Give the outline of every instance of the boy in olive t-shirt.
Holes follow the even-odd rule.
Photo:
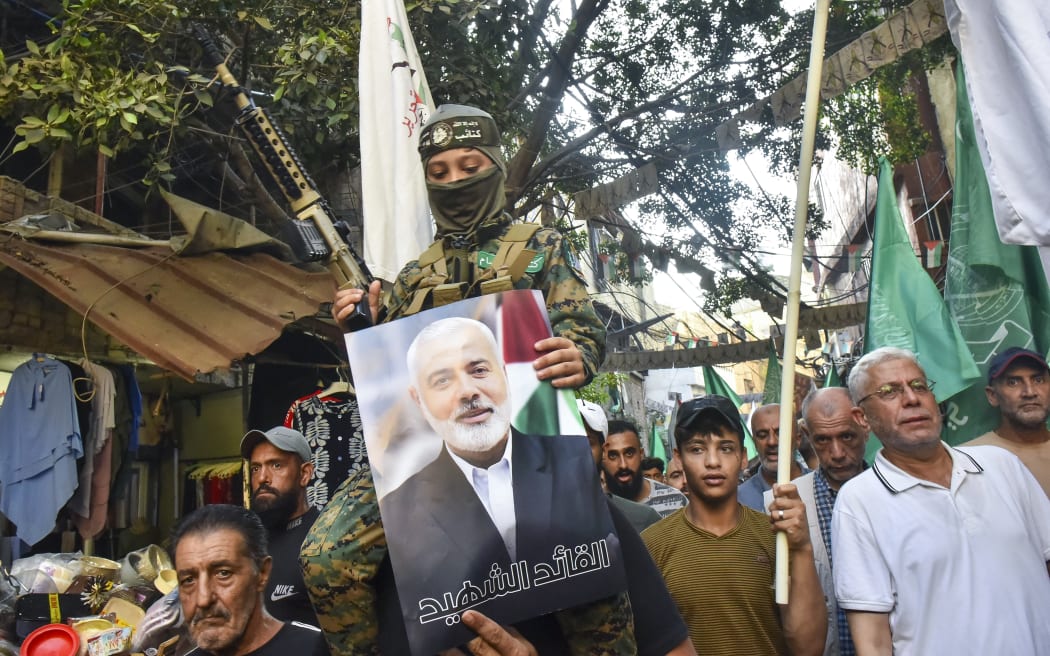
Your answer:
[[[734,654],[769,655],[821,653],[826,639],[827,621],[823,595],[815,569],[805,509],[794,485],[776,486],[770,517],[741,505],[736,498],[739,474],[746,461],[742,424],[737,408],[725,396],[709,395],[692,399],[681,406],[675,428],[675,455],[681,460],[692,502],[646,530],[641,534],[687,624],[696,652],[703,655]],[[773,590],[775,567],[775,529],[787,532],[790,556],[790,603],[777,606]]]

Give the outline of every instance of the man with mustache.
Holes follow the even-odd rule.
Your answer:
[[[738,500],[744,505],[761,512],[765,510],[763,495],[771,489],[777,478],[779,439],[779,422],[780,404],[769,404],[760,407],[751,414],[751,429],[752,437],[760,462],[758,471],[741,484],[738,490]],[[801,466],[792,458],[790,476],[792,480],[810,471]],[[800,447],[801,438],[792,421],[792,454]]]
[[[683,468],[680,459],[676,456],[672,456],[668,462],[665,479],[668,484],[679,490],[689,499],[690,493],[686,482]]]
[[[274,560],[265,596],[267,610],[276,618],[285,621],[295,620],[316,626],[317,620],[307,595],[298,558],[303,540],[319,514],[318,509],[307,504],[306,491],[314,471],[311,448],[300,431],[278,425],[267,431],[251,430],[241,439],[240,452],[249,466],[250,508],[257,513],[268,531],[269,554]]]
[[[408,621],[422,622],[421,598],[441,599],[445,592],[457,593],[468,579],[480,586],[495,563],[508,573],[511,563],[525,561],[530,566],[551,560],[554,547],[583,545],[602,538],[616,540],[588,446],[582,437],[547,437],[527,435],[512,429],[507,377],[495,337],[485,323],[454,316],[434,322],[423,329],[409,347],[406,358],[410,382],[409,394],[443,444],[437,457],[395,489],[384,494],[379,503],[388,536],[396,536],[388,543],[401,609]],[[566,653],[559,625],[549,615],[515,624],[540,653]],[[487,600],[476,609],[489,616],[515,614],[521,606],[537,605],[533,593],[549,594],[538,587]],[[589,600],[586,584],[560,588],[558,601],[568,608]],[[381,642],[382,652],[398,651]],[[423,632],[438,623],[420,628]]]
[[[603,409],[597,404],[581,399],[577,399],[577,403],[595,462],[597,471],[601,472],[604,447],[608,431],[608,420]],[[660,515],[650,506],[632,501],[620,496],[607,492],[607,497],[612,505],[619,509],[638,533],[661,519]]]
[[[174,564],[178,577],[179,600],[189,632],[197,647],[188,653],[194,656],[282,656],[293,653],[309,656],[320,656],[327,653],[323,637],[317,628],[295,622],[285,623],[273,617],[265,608],[263,596],[272,567],[272,559],[267,554],[266,530],[257,516],[249,510],[234,505],[207,505],[186,516],[174,529],[171,540]]]
[[[609,423],[602,464],[606,485],[611,493],[629,500],[647,505],[657,511],[663,519],[688,503],[686,497],[672,486],[646,478],[642,472],[643,452],[637,427],[630,422],[622,420],[614,420]]]
[[[1047,427],[1047,420],[1050,415],[1050,370],[1044,357],[1037,352],[1013,346],[994,357],[989,369],[986,393],[989,403],[1000,411],[1001,419],[998,428],[985,434],[966,444],[966,446],[987,445],[998,446],[1014,453],[1031,471],[1050,498],[1050,431]]]
[[[853,368],[848,381],[854,417],[871,430],[883,445],[870,467],[850,480],[839,492],[832,516],[833,572],[838,605],[845,610],[857,654],[895,654],[899,656],[938,654],[1050,654],[1050,627],[1045,614],[1050,605],[1050,501],[1021,461],[1004,449],[990,446],[950,447],[941,440],[942,418],[929,380],[912,352],[885,346],[862,357]]]

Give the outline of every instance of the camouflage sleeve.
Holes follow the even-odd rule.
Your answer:
[[[300,562],[308,595],[333,656],[376,656],[378,652],[378,621],[376,615],[376,596],[373,583],[386,551],[386,543],[370,468],[366,466],[350,476],[339,488],[318,517],[305,538],[300,553]]]
[[[574,656],[637,656],[638,650],[635,635],[633,613],[627,592],[622,592],[616,595],[580,606],[559,611],[555,616]]]
[[[536,288],[544,292],[553,335],[567,338],[575,343],[582,353],[588,384],[604,361],[606,342],[606,329],[593,308],[585,282],[567,242],[555,229],[542,229],[535,234],[534,239],[546,254],[543,275],[536,280]]]
[[[412,299],[415,289],[409,284],[410,280],[419,278],[421,271],[417,260],[412,260],[399,273],[385,302],[385,311],[382,316],[381,322],[388,322],[400,318],[404,313]]]

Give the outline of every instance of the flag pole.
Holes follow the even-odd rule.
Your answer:
[[[789,483],[793,456],[793,423],[795,360],[795,346],[797,342],[802,266],[808,208],[810,181],[820,96],[820,86],[830,0],[817,0],[814,13],[814,22],[803,116],[803,127],[797,191],[784,342],[779,425],[780,434],[784,438],[779,440],[777,484]],[[776,542],[775,596],[778,604],[787,604],[789,596],[789,552],[786,532],[778,532]]]

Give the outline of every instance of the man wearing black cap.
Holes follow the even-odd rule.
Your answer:
[[[303,540],[319,514],[318,509],[307,505],[306,490],[314,470],[311,450],[304,436],[298,431],[279,425],[267,431],[251,430],[241,440],[240,451],[249,468],[250,509],[257,513],[268,530],[268,551],[274,562],[264,594],[266,607],[270,614],[283,621],[295,621],[316,626],[318,622],[307,595],[298,559]]]
[[[823,650],[827,626],[824,599],[814,564],[805,507],[794,484],[776,485],[769,516],[742,505],[736,497],[740,471],[746,462],[743,427],[738,410],[729,399],[714,394],[689,400],[680,407],[674,433],[676,445],[674,452],[681,461],[691,495],[690,503],[645,531],[642,536],[688,626],[698,654],[819,654]],[[771,592],[775,571],[775,530],[787,533],[790,555],[790,603],[778,607]]]
[[[965,446],[988,445],[998,446],[1015,454],[1032,473],[1050,498],[1050,431],[1047,427],[1047,420],[1050,415],[1050,369],[1045,358],[1037,352],[1013,346],[997,355],[990,365],[986,393],[989,403],[1000,410],[1001,420],[997,429],[968,442]]]

